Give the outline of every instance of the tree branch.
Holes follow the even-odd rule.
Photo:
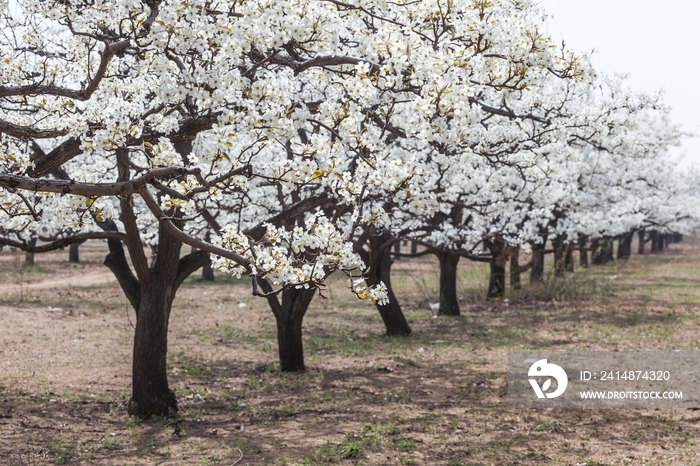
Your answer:
[[[196,248],[231,260],[250,271],[251,266],[250,262],[242,256],[234,252],[211,244],[189,235],[178,228],[160,208],[157,202],[145,186],[140,191],[141,196],[148,207],[161,224],[177,239],[182,242]]]
[[[47,244],[39,246],[30,246],[26,241],[17,241],[6,238],[0,237],[0,245],[14,247],[30,253],[42,253],[51,251],[62,248],[69,245],[83,242],[89,239],[99,239],[122,240],[126,240],[126,235],[117,231],[108,231],[104,232],[90,232],[74,234],[68,237],[55,240]]]
[[[126,49],[130,44],[129,38],[106,45],[101,55],[100,63],[94,77],[90,81],[88,86],[81,90],[75,90],[52,85],[31,84],[20,86],[0,86],[0,97],[44,95],[50,95],[64,97],[81,101],[87,101],[98,87],[105,75],[111,58],[116,52]]]
[[[198,250],[183,257],[179,260],[178,267],[177,276],[174,283],[174,293],[187,277],[199,269],[211,263],[210,254],[205,251]]]
[[[199,169],[195,169],[180,167],[162,167],[150,170],[134,180],[110,183],[83,183],[70,180],[62,180],[42,178],[34,178],[4,173],[0,173],[0,187],[7,189],[18,189],[36,192],[49,192],[78,195],[88,197],[115,196],[139,193],[144,186],[152,179],[191,174],[197,176],[201,176]]]

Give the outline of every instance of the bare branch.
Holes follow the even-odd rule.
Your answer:
[[[31,247],[26,241],[16,241],[0,236],[0,245],[14,247],[30,253],[42,253],[51,251],[62,248],[69,245],[82,242],[89,239],[109,239],[125,241],[126,235],[117,231],[105,231],[103,232],[93,232],[79,233],[63,238],[56,240],[44,245]]]

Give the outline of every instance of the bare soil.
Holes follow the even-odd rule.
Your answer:
[[[395,286],[415,335],[407,338],[384,338],[380,319],[373,307],[354,300],[341,277],[331,279],[324,299],[315,298],[304,325],[307,371],[296,375],[278,372],[274,318],[263,300],[251,296],[248,283],[219,275],[213,284],[189,278],[177,294],[169,330],[169,374],[181,408],[177,418],[142,421],[125,414],[129,392],[134,313],[109,271],[101,265],[107,245],[97,242],[81,245],[81,264],[68,264],[66,250],[37,256],[35,267],[23,267],[24,254],[0,252],[0,464],[14,465],[74,464],[129,465],[459,465],[700,465],[700,410],[537,410],[508,408],[506,393],[507,351],[528,348],[617,350],[698,349],[700,322],[700,241],[690,237],[665,253],[580,271],[565,281],[550,280],[546,285],[510,295],[507,301],[483,301],[487,273],[482,264],[461,263],[459,282],[463,315],[458,318],[433,318],[429,304],[437,302],[437,262],[428,257],[395,262]]]

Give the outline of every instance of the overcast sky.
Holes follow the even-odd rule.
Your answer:
[[[550,16],[548,29],[554,41],[564,40],[573,50],[586,51],[593,49],[592,62],[595,68],[606,74],[617,72],[629,73],[629,84],[632,89],[650,92],[660,89],[665,89],[665,100],[673,109],[672,118],[687,130],[700,134],[700,0],[541,0],[540,5]],[[685,140],[680,150],[673,150],[674,154],[686,153],[685,165],[692,164],[700,169],[700,137]]]

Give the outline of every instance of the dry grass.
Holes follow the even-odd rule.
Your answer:
[[[121,292],[99,264],[105,251],[99,242],[81,248],[84,263],[69,267],[65,251],[37,256],[37,268],[22,269],[22,256],[0,252],[0,306],[5,330],[0,336],[0,464],[208,465],[359,464],[371,465],[636,464],[700,465],[697,411],[674,410],[515,410],[506,406],[505,377],[507,350],[527,348],[576,349],[698,349],[700,252],[697,239],[691,239],[661,256],[634,257],[628,262],[581,271],[565,282],[550,281],[538,290],[509,295],[507,302],[483,300],[487,270],[481,264],[461,263],[459,280],[464,316],[457,318],[433,318],[428,303],[437,302],[437,263],[430,258],[396,263],[394,283],[415,334],[410,338],[386,339],[376,310],[354,300],[341,279],[331,279],[325,300],[315,299],[304,324],[307,373],[286,375],[277,371],[274,319],[262,300],[251,297],[247,285],[219,276],[213,285],[189,279],[178,294],[171,319],[169,371],[180,405],[179,419],[140,421],[124,414],[128,396],[133,314]]]

